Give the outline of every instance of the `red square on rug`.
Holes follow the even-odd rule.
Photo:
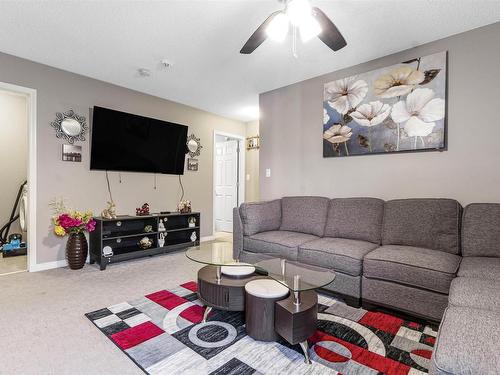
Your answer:
[[[203,318],[204,308],[201,306],[195,304],[195,305],[191,306],[184,310],[180,313],[180,316],[188,320],[193,323],[199,323],[201,322]]]
[[[164,333],[162,329],[150,322],[146,322],[127,329],[117,333],[111,335],[112,340],[123,350],[125,350],[135,346],[145,341]]]
[[[179,285],[182,287],[192,291],[193,292],[197,292],[198,288],[197,287],[197,283],[193,281],[192,281]]]
[[[163,291],[156,292],[145,296],[149,299],[166,308],[166,309],[171,310],[180,305],[189,301],[177,295],[165,290],[161,290]]]
[[[389,333],[394,336],[397,334],[400,328],[404,322],[402,319],[386,314],[378,312],[368,312],[357,322],[360,324],[384,331]]]

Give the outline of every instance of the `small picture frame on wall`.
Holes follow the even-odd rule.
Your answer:
[[[245,140],[247,140],[247,150],[258,149],[260,148],[260,137],[258,134],[257,136],[249,137]]]
[[[198,159],[190,158],[188,158],[187,161],[187,170],[190,171],[198,171],[198,167],[199,163],[198,164]]]
[[[81,162],[82,160],[82,146],[63,144],[62,147],[62,161],[75,162]]]

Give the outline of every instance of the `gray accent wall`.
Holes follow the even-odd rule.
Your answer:
[[[104,171],[89,171],[89,141],[76,143],[83,146],[82,163],[61,162],[61,145],[65,142],[55,137],[54,129],[49,126],[56,113],[72,109],[88,118],[90,108],[96,105],[179,123],[189,126],[189,133],[194,132],[201,140],[203,148],[199,157],[199,172],[186,171],[182,179],[185,187],[185,198],[192,201],[193,209],[201,212],[202,227],[201,236],[212,236],[213,186],[213,169],[212,162],[214,129],[245,136],[245,123],[231,120],[207,112],[121,87],[12,56],[0,53],[0,81],[31,88],[37,89],[37,159],[38,163],[37,180],[37,242],[29,246],[36,246],[37,263],[52,262],[65,259],[65,239],[57,238],[51,231],[51,211],[49,204],[55,197],[64,197],[75,209],[91,209],[98,215],[105,206],[108,196]],[[135,208],[148,201],[152,212],[163,210],[174,210],[180,197],[180,189],[177,176],[167,175],[157,175],[157,188],[154,190],[154,175],[149,173],[121,173],[121,184],[118,173],[110,172],[111,185],[118,214],[135,214]],[[136,74],[132,68],[129,74]]]
[[[331,197],[370,196],[386,199],[412,197],[445,197],[457,199],[463,204],[471,202],[500,202],[500,72],[500,51],[497,47],[500,39],[500,22],[444,39],[275,90],[260,95],[260,130],[261,138],[260,161],[260,199],[269,199],[289,195],[317,195]],[[327,82],[398,63],[416,57],[430,54],[448,50],[448,150],[443,152],[431,152],[358,156],[338,158],[322,158],[323,85]],[[271,168],[271,177],[265,177],[266,168]],[[364,42],[351,40],[350,44]]]

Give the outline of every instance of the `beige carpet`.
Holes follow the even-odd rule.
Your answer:
[[[35,273],[22,273],[0,276],[0,342],[2,346],[2,355],[0,359],[0,374],[121,374],[142,374],[141,370],[130,360],[85,317],[84,313],[141,296],[191,280],[195,280],[200,265],[189,260],[181,252],[173,254],[143,259],[109,266],[106,271],[99,271],[97,267],[86,265],[83,270],[74,271],[64,268]]]

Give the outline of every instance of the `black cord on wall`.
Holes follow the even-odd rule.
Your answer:
[[[106,171],[106,178],[108,191],[110,198],[111,202],[114,202],[112,197],[112,193],[111,191],[109,178],[107,169]]]
[[[184,189],[181,178],[181,175],[178,175],[180,187],[181,187],[182,194],[181,195],[180,201],[182,201],[184,196]]]

